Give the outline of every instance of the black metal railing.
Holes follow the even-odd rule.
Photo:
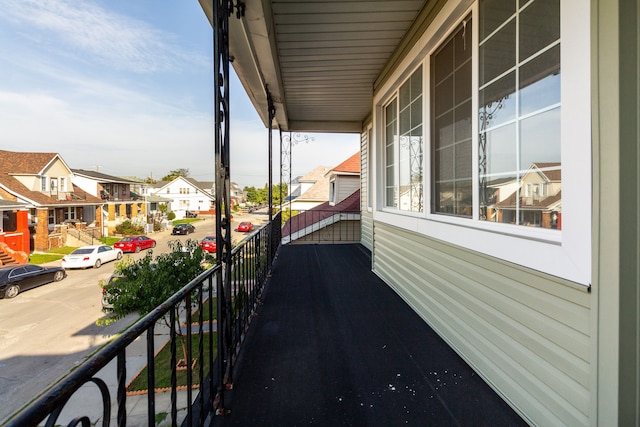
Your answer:
[[[333,244],[342,243],[359,243],[361,235],[360,215],[360,211],[348,211],[325,209],[313,209],[304,211],[293,211],[291,216],[284,226],[282,232],[282,244],[295,243],[329,243]]]
[[[157,415],[170,419],[172,425],[204,425],[206,419],[224,404],[224,390],[230,388],[233,378],[232,374],[222,377],[215,372],[233,373],[236,358],[258,303],[281,237],[280,215],[272,222],[257,230],[232,250],[230,272],[220,263],[202,273],[161,305],[141,319],[8,421],[7,427],[74,425],[155,425]],[[158,348],[169,347],[170,386],[158,391],[160,380],[156,367]],[[140,373],[146,391],[140,393],[146,400],[146,406],[134,401],[127,389],[133,373],[140,369],[140,356],[144,361],[144,369]],[[179,384],[178,358],[183,354],[178,348],[181,337],[185,338],[184,385]],[[216,289],[217,276],[227,274],[231,276],[231,289]],[[222,340],[218,331],[229,331]],[[221,351],[220,346],[229,347],[231,351]],[[230,316],[221,316],[219,307]],[[232,357],[217,357],[228,353]],[[167,341],[157,343],[159,337]],[[163,399],[158,398],[160,393],[164,393]],[[161,409],[159,399],[165,405]]]

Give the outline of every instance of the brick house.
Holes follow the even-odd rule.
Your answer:
[[[58,153],[14,152],[0,149],[0,198],[21,204],[28,210],[28,222],[33,234],[33,243],[30,250],[41,251],[66,244],[66,227],[81,227],[93,223],[100,223],[102,200],[90,194],[72,183],[73,173]]]

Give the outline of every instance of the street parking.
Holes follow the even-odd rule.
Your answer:
[[[131,315],[107,326],[97,326],[96,321],[104,316],[101,307],[101,290],[98,284],[101,279],[107,280],[114,270],[115,263],[108,263],[100,267],[83,270],[68,270],[68,277],[53,286],[47,285],[24,292],[11,299],[0,299],[0,425],[12,414],[63,376],[136,320],[136,315]],[[171,236],[171,229],[149,235],[157,241],[157,246],[153,250],[154,255],[169,251],[168,242],[172,240],[201,240],[204,236],[215,234],[215,219],[208,217],[193,223],[196,231],[186,236]],[[234,230],[238,222],[246,218],[258,228],[266,217],[259,215],[236,215],[232,224],[232,240],[239,242],[247,236]],[[145,251],[124,255],[138,259],[146,255]]]

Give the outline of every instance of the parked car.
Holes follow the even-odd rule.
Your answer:
[[[193,225],[186,223],[181,223],[173,227],[171,235],[186,235],[195,231],[195,227]]]
[[[113,247],[120,249],[124,252],[138,252],[145,249],[154,248],[156,245],[156,241],[153,239],[143,235],[144,236],[137,236],[125,237],[114,244]]]
[[[77,249],[70,254],[64,256],[61,261],[62,267],[66,269],[75,268],[87,268],[91,267],[98,268],[104,263],[121,259],[123,255],[122,249],[120,249],[105,245],[93,245],[89,246],[85,246]]]
[[[251,222],[241,222],[238,226],[237,231],[240,232],[249,232],[253,230],[253,226]]]
[[[204,238],[200,243],[200,247],[205,251],[209,253],[215,253],[217,247],[216,236],[209,235]]]
[[[198,214],[197,212],[187,210],[185,213],[185,217],[188,218],[195,218],[199,215]]]
[[[45,267],[30,264],[5,267],[0,268],[0,298],[15,298],[20,292],[49,283],[61,281],[67,276],[65,270],[61,267]]]

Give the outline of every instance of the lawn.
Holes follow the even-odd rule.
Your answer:
[[[155,369],[156,389],[167,388],[171,386],[171,375],[170,362],[171,356],[170,343],[167,343],[155,357]],[[131,392],[145,390],[147,386],[147,368],[146,366],[127,388],[127,391]],[[203,322],[208,322],[211,313],[215,319],[217,308],[217,298],[212,298],[213,310],[213,314],[208,311],[208,300],[203,302]],[[197,353],[198,345],[197,326],[198,314],[196,309],[192,316],[192,320],[194,323],[194,335],[192,335],[192,351]],[[177,386],[186,386],[186,371],[177,371]],[[180,359],[184,357],[180,340],[176,341],[176,358]],[[209,349],[209,335],[205,332],[203,336],[204,340],[204,352],[206,356]],[[217,339],[214,335],[214,360],[217,353]],[[205,362],[204,371],[207,374],[209,365],[207,355]],[[184,337],[186,341],[186,329],[183,325],[182,329],[185,333]],[[193,378],[195,383],[200,382]]]
[[[171,388],[171,350],[170,341],[155,355],[155,390]],[[146,366],[134,379],[127,387],[127,392],[134,392],[147,390],[147,381],[148,369]],[[209,371],[209,334],[204,332],[203,336],[204,360],[198,360],[197,363],[204,363],[204,372],[206,376]],[[177,370],[177,386],[187,386],[187,370]],[[197,356],[199,336],[196,333],[191,336],[193,357]],[[176,357],[178,360],[183,358],[183,352],[179,337],[176,342]],[[197,364],[193,371],[192,382],[199,385],[201,380],[197,377],[199,370]],[[217,354],[217,339],[215,335],[213,337],[213,357],[215,361]],[[184,337],[186,341],[186,334]]]
[[[205,219],[201,218],[195,217],[197,218],[186,218],[175,220],[172,221],[172,225],[174,226],[178,224],[185,223],[192,223],[202,221]]]
[[[36,253],[30,254],[29,259],[29,264],[41,264],[50,262],[55,261],[61,259],[65,255],[70,253],[74,251],[78,247],[70,247],[66,246],[64,247],[51,249],[43,253]]]

